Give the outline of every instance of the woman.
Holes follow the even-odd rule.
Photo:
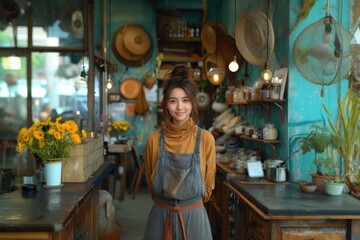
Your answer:
[[[195,122],[198,116],[198,111],[196,99],[196,86],[189,78],[189,69],[185,66],[176,66],[168,76],[167,83],[163,91],[163,100],[165,123],[164,128],[156,131],[149,135],[146,144],[146,154],[145,159],[147,184],[154,203],[149,216],[144,239],[154,240],[169,239],[205,240],[212,239],[211,230],[206,210],[203,203],[208,201],[214,188],[216,164],[216,155],[214,138],[211,133],[198,127]]]

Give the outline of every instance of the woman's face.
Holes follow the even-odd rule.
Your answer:
[[[171,91],[166,106],[168,112],[172,118],[173,119],[173,123],[177,125],[181,125],[186,122],[189,118],[191,114],[192,110],[192,104],[189,97],[187,95],[185,91],[181,88],[176,88],[172,90]]]

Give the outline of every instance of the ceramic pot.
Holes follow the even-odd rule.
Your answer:
[[[337,196],[341,195],[344,187],[344,183],[334,183],[325,181],[325,193],[327,193],[329,195],[333,196]]]
[[[316,191],[324,192],[324,187],[325,183],[323,183],[327,180],[335,179],[339,177],[338,176],[334,176],[320,175],[313,173],[312,175],[311,173],[312,179],[312,183],[316,185],[317,185]]]
[[[220,113],[221,113],[228,109],[230,107],[227,104],[221,103],[214,101],[212,104],[212,108],[215,112]]]
[[[359,193],[360,191],[360,185],[356,185],[350,182],[349,181],[349,185],[348,183],[350,189],[354,192],[355,192]]]
[[[300,182],[299,185],[299,187],[301,191],[306,193],[310,193],[315,191],[317,186],[311,183],[305,182]]]
[[[48,187],[54,187],[61,186],[62,167],[62,160],[58,160],[54,161],[44,162],[45,172],[45,182]]]

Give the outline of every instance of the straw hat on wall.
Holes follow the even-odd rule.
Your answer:
[[[273,27],[271,22],[263,12],[257,11],[249,11],[240,16],[236,24],[235,33],[235,37],[236,45],[243,57],[250,63],[254,65],[259,65],[263,66],[267,59],[267,42],[268,40],[269,53],[269,57],[271,56],[274,46],[275,39],[274,38],[274,32]],[[269,30],[266,28],[269,27]]]
[[[135,24],[127,24],[118,29],[113,39],[113,52],[120,62],[127,66],[135,67],[139,67],[144,65],[150,58],[152,51],[152,42],[150,36],[144,28],[139,25]]]
[[[203,27],[200,36],[204,49],[210,54],[214,54],[216,52],[217,44],[217,40],[219,36],[226,33],[226,31],[225,26],[221,23],[214,21],[213,21],[206,23]]]

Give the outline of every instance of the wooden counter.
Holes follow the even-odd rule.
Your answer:
[[[234,194],[230,190],[228,183],[230,179],[235,179],[241,182],[251,184],[274,184],[262,178],[256,179],[247,179],[245,174],[239,174],[235,172],[235,170],[222,163],[217,163],[216,168],[215,188],[212,195],[211,200],[207,204],[208,213],[213,233],[215,239],[229,239],[233,237],[234,230],[232,213],[233,211],[231,205],[234,199]]]
[[[234,179],[229,179],[228,186],[230,190],[236,195],[233,206],[234,210],[233,218],[235,227],[234,239],[281,240],[306,239],[350,239],[352,240],[359,239],[360,233],[360,201],[352,196],[345,193],[340,196],[329,196],[322,192],[308,193],[304,193],[299,190],[298,184],[247,184]]]
[[[45,188],[38,185],[38,191],[32,194],[25,194],[21,190],[1,195],[0,196],[0,239],[84,239],[98,239],[98,219],[99,189],[110,173],[113,169],[113,164],[106,160],[101,167],[84,183],[64,183],[64,186],[60,188]]]

